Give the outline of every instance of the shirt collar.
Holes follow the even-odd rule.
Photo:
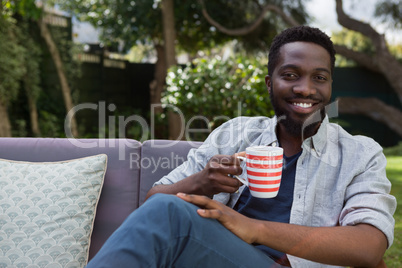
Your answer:
[[[327,141],[327,125],[329,122],[328,116],[327,114],[321,123],[319,128],[316,134],[308,138],[303,142],[302,147],[309,150],[313,149],[319,156],[323,151]],[[272,122],[266,132],[266,135],[263,140],[265,145],[272,146],[278,146],[279,144],[278,139],[276,135],[277,118],[275,115],[272,119]]]
[[[277,137],[276,132],[277,120],[277,116],[274,116],[270,119],[272,120],[267,129],[265,129],[263,139],[261,144],[263,144],[267,146],[271,146],[275,147],[279,146],[278,138]]]
[[[329,123],[328,115],[327,114],[321,123],[319,128],[316,134],[309,138],[305,140],[303,144],[306,142],[311,145],[311,149],[315,150],[315,151],[319,157],[322,153],[326,144],[327,140],[327,126]],[[308,142],[306,141],[311,140]]]

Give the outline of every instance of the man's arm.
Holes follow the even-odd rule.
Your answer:
[[[238,190],[238,189],[242,184],[236,179],[227,175],[239,175],[243,172],[240,166],[240,160],[235,156],[246,154],[243,152],[232,156],[224,155],[217,155],[211,158],[203,170],[173,184],[165,185],[157,185],[150,189],[150,190],[147,194],[146,199],[156,193],[175,194],[182,192],[190,194],[194,194],[203,195],[211,197],[215,194],[223,192],[232,193]]]
[[[288,254],[317,262],[335,265],[363,267],[376,267],[381,260],[387,247],[387,241],[385,235],[375,227],[365,224],[359,224],[355,226],[321,227],[312,227],[264,221],[260,221],[256,223],[258,232],[255,243],[263,244]]]
[[[380,262],[387,247],[387,240],[384,234],[376,228],[370,225],[364,224],[359,224],[355,226],[321,227],[309,227],[291,224],[257,220],[249,218],[220,203],[202,196],[178,194],[179,197],[188,202],[190,202],[203,208],[198,210],[199,215],[206,218],[213,218],[218,220],[228,229],[248,243],[253,243],[262,244],[285,253],[312,261],[333,265],[364,267],[376,267]]]

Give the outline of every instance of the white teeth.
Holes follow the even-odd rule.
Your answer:
[[[298,106],[303,108],[307,108],[312,107],[312,104],[310,103],[293,103],[293,105]]]

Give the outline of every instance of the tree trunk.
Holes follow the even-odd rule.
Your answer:
[[[235,36],[241,36],[249,34],[253,31],[262,23],[266,13],[270,12],[274,12],[278,14],[287,24],[291,26],[296,26],[300,24],[293,18],[287,15],[282,9],[277,6],[270,4],[265,5],[262,10],[257,19],[251,24],[241,28],[235,29],[229,29],[223,26],[213,19],[208,13],[205,6],[203,0],[198,0],[202,7],[202,13],[204,17],[210,24],[216,28],[221,32],[228,35]]]
[[[396,108],[386,104],[380,100],[375,98],[365,98],[343,97],[339,97],[338,100],[339,102],[338,107],[340,113],[348,114],[363,115],[368,117],[374,120],[382,123],[386,125],[402,137],[402,112]]]
[[[176,36],[174,22],[174,5],[173,0],[162,0],[162,8],[164,43],[165,49],[166,65],[167,69],[176,64],[175,42]],[[181,118],[178,113],[176,113],[169,109],[168,115],[169,121],[169,139],[174,140],[179,140],[184,138],[184,131],[183,126],[184,118]]]
[[[162,107],[160,106],[162,93],[164,88],[165,80],[167,73],[166,61],[165,54],[165,50],[163,46],[158,44],[154,46],[157,53],[157,60],[155,64],[154,79],[150,84],[150,100],[151,104],[156,105],[156,107],[155,112],[159,114],[162,113]]]
[[[77,124],[75,119],[73,116],[74,113],[69,113],[74,107],[72,102],[71,93],[70,87],[69,87],[66,75],[64,71],[63,64],[58,50],[56,45],[53,40],[50,32],[45,23],[42,19],[38,19],[38,24],[41,34],[47,45],[55,65],[60,82],[61,87],[64,101],[67,113],[66,117],[66,121],[70,127],[71,133],[74,137],[78,136]],[[67,126],[65,123],[65,127]]]
[[[358,64],[375,71],[382,73],[397,94],[401,103],[402,103],[402,66],[394,56],[389,51],[384,35],[380,34],[368,24],[351,18],[345,13],[344,13],[342,0],[336,0],[336,10],[338,18],[338,22],[343,26],[351,30],[356,31],[370,38],[375,48],[376,53],[374,57],[360,53],[354,51],[346,48],[341,49],[337,48],[341,54],[356,61]]]
[[[157,55],[157,60],[155,64],[154,79],[149,83],[150,91],[151,117],[154,120],[162,114],[163,110],[161,103],[161,99],[163,90],[164,90],[165,80],[167,73],[165,54],[164,46],[157,44],[154,45]],[[151,138],[156,139],[161,138],[166,139],[165,131],[166,133],[165,124],[157,124],[153,126],[153,133]]]
[[[167,68],[176,65],[176,58],[175,45],[176,35],[174,23],[174,5],[173,0],[162,0],[162,6],[163,28],[163,32],[165,48],[166,54],[165,53]]]
[[[0,101],[0,119],[1,117],[0,124],[0,137],[10,137],[12,136],[11,131],[11,125],[9,119],[7,108],[7,106],[3,104],[1,100]]]
[[[31,129],[33,136],[37,137],[41,136],[41,134],[38,121],[38,115],[37,111],[36,100],[32,95],[27,92],[27,94],[29,110],[30,117]]]

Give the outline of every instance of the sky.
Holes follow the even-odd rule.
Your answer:
[[[99,43],[99,35],[100,31],[95,29],[90,23],[86,22],[78,22],[76,18],[72,17],[73,29],[73,39],[75,42],[84,43],[94,44]]]
[[[341,30],[342,28],[337,21],[337,18],[335,8],[335,0],[310,0],[306,6],[308,12],[315,20],[309,25],[320,28],[330,35],[332,32]],[[367,22],[369,22],[374,11],[376,0],[344,0],[344,9],[346,13],[354,18]],[[99,31],[95,30],[89,23],[79,23],[73,18],[73,33],[77,34],[73,40],[82,43],[99,43]],[[376,25],[372,25],[381,33],[385,33],[388,42],[402,44],[402,30],[396,31],[392,31],[388,29],[383,25],[377,23]]]

